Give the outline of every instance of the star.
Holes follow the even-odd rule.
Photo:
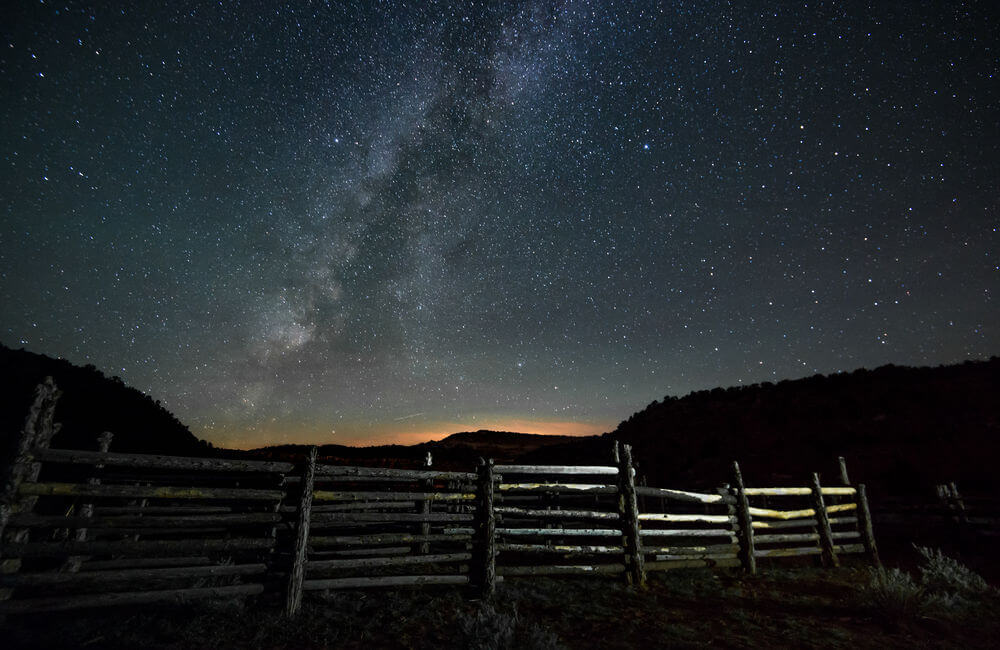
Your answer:
[[[945,13],[930,4],[908,5],[906,21],[891,6],[732,11],[714,0],[682,10],[664,3],[415,3],[402,7],[252,1],[239,10],[174,3],[162,11],[66,12],[41,2],[18,7],[0,52],[0,165],[0,342],[95,366],[149,392],[200,435],[223,447],[229,441],[373,442],[395,440],[405,423],[439,436],[486,423],[555,423],[553,431],[602,432],[662,395],[883,364],[934,365],[997,355],[997,180],[995,65],[983,54],[982,26],[997,22],[989,2]]]

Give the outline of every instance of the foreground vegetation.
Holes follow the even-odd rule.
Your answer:
[[[713,646],[732,647],[996,647],[1000,641],[1000,597],[979,576],[934,550],[921,549],[922,562],[915,572],[849,567],[834,570],[768,567],[764,575],[751,578],[734,571],[682,571],[652,575],[647,590],[634,590],[609,580],[539,579],[513,580],[501,585],[493,602],[470,600],[462,589],[448,589],[310,594],[299,617],[292,624],[282,618],[276,596],[243,603],[196,604],[160,610],[126,609],[37,616],[7,622],[4,647],[195,648],[206,647],[333,648],[608,648]]]

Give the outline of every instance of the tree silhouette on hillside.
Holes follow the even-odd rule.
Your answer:
[[[154,453],[178,455],[208,455],[213,452],[212,445],[195,437],[185,425],[153,398],[127,385],[117,376],[107,377],[93,365],[77,366],[68,361],[0,345],[0,389],[4,398],[0,401],[0,439],[4,445],[3,456],[8,457],[11,444],[22,428],[36,386],[49,375],[63,392],[55,411],[55,420],[63,425],[51,445],[60,448],[94,449],[98,435],[105,430],[114,433],[112,451]]]
[[[903,489],[956,479],[970,486],[989,484],[995,472],[992,462],[1000,448],[1000,357],[985,361],[970,361],[951,366],[912,368],[889,365],[876,369],[745,386],[698,391],[682,397],[666,396],[626,419],[612,432],[604,435],[634,445],[634,454],[650,483],[665,486],[713,486],[728,480],[730,462],[739,460],[749,483],[777,482],[801,484],[812,470],[824,472],[827,481],[836,481],[837,456],[846,456],[853,479]],[[539,450],[530,456],[534,462],[592,462],[599,459],[611,443],[588,440]]]

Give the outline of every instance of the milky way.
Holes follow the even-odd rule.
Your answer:
[[[0,342],[98,367],[161,400],[197,434],[221,444],[248,446],[274,441],[351,442],[418,439],[483,427],[549,432],[597,433],[663,395],[881,365],[950,363],[1000,352],[997,243],[1000,200],[1000,27],[994,3],[731,3],[727,2],[341,3],[171,2],[156,10],[41,2],[4,10],[0,59],[2,142],[0,213]]]

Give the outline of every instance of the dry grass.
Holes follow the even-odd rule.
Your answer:
[[[680,571],[652,575],[647,590],[631,589],[611,579],[523,579],[502,583],[493,602],[470,600],[468,591],[449,588],[307,594],[301,615],[291,624],[281,616],[281,599],[275,595],[235,605],[196,605],[161,609],[123,609],[55,615],[41,615],[8,623],[3,635],[5,648],[136,648],[439,648],[612,648],[722,646],[727,647],[995,647],[1000,634],[997,599],[992,591],[982,593],[976,606],[958,618],[928,615],[925,611],[891,620],[861,594],[872,584],[864,567],[824,570],[808,567],[776,569],[764,566],[764,575],[751,579],[735,571]]]

